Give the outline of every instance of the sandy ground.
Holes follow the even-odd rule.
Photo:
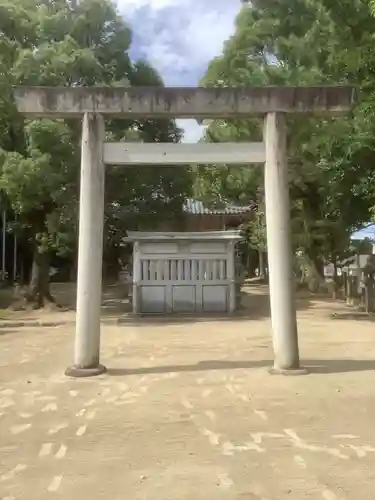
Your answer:
[[[0,328],[0,499],[5,500],[87,499],[134,500],[302,500],[371,500],[375,498],[375,383],[375,328],[371,320],[331,319],[332,311],[341,312],[343,306],[306,297],[299,300],[299,324],[301,357],[311,374],[298,377],[270,376],[267,369],[272,363],[267,297],[264,289],[251,288],[246,304],[250,307],[235,318],[165,318],[136,321],[125,315],[121,324],[102,324],[102,361],[108,368],[108,374],[92,379],[68,379],[62,373],[72,361],[74,326]]]

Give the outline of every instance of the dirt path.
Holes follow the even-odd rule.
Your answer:
[[[232,320],[182,319],[135,321],[124,318],[124,324],[103,327],[102,358],[110,373],[95,379],[77,380],[65,378],[62,373],[72,359],[74,327],[4,329],[0,330],[0,498],[10,500],[84,499],[139,500],[285,500],[369,500],[374,497],[375,471],[375,435],[372,427],[375,410],[375,386],[372,382],[375,366],[375,327],[370,321],[331,320],[331,310],[340,310],[340,306],[304,297],[299,300],[299,323],[301,356],[312,373],[302,377],[273,377],[266,370],[272,361],[267,300],[263,290],[254,290],[242,315]]]

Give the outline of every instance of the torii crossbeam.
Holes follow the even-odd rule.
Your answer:
[[[349,111],[355,100],[355,91],[350,87],[263,87],[241,88],[103,88],[15,87],[14,92],[18,110],[27,117],[82,118],[82,141],[77,304],[76,336],[74,365],[65,372],[72,376],[90,376],[102,373],[106,369],[99,363],[100,341],[100,317],[103,243],[104,195],[104,162],[128,165],[163,164],[180,164],[194,161],[198,163],[245,163],[244,155],[248,152],[248,163],[265,162],[265,191],[271,312],[274,354],[274,373],[300,373],[300,368],[292,260],[285,118],[287,113],[329,115],[338,115]],[[217,147],[192,145],[189,149],[186,145],[147,145],[105,144],[104,117],[115,118],[245,118],[252,115],[265,116],[264,144],[240,144],[236,153],[231,145]],[[222,162],[218,157],[221,147]]]

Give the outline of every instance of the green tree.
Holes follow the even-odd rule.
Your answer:
[[[255,0],[242,9],[237,19],[235,34],[226,42],[222,55],[211,62],[202,83],[207,86],[296,85],[353,84],[360,89],[361,100],[348,117],[318,119],[310,117],[288,117],[288,145],[294,240],[295,248],[304,252],[317,276],[322,276],[324,259],[336,258],[348,248],[349,232],[369,219],[370,208],[374,203],[374,172],[372,167],[375,147],[374,83],[373,38],[375,19],[370,15],[368,2],[363,0],[336,2],[329,0],[297,0],[292,4],[287,0]],[[244,125],[227,122],[220,125],[227,140],[257,140],[263,123],[255,118]],[[257,187],[264,181],[260,177],[253,179]],[[244,184],[244,191],[253,192],[255,188]],[[212,128],[218,129],[214,121],[208,128],[208,137]]]
[[[74,252],[77,221],[80,154],[80,122],[73,120],[54,120],[25,121],[17,114],[12,97],[12,85],[86,86],[91,85],[163,85],[162,80],[155,70],[144,62],[132,63],[129,54],[131,31],[109,0],[83,0],[79,2],[68,0],[2,0],[0,6],[0,187],[33,245],[34,260],[28,300],[38,308],[52,298],[49,292],[49,261],[52,253]],[[126,218],[117,215],[130,214],[128,218],[146,212],[156,213],[160,208],[171,205],[164,213],[173,211],[188,187],[187,178],[170,169],[144,169],[140,171],[113,167],[107,172],[106,234],[110,234],[109,228],[116,220],[118,237],[124,234]],[[141,140],[178,141],[181,133],[173,121],[151,121],[131,122],[124,119],[106,123],[108,140],[125,140],[131,136]]]

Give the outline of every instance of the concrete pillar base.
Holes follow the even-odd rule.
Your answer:
[[[269,369],[269,373],[272,375],[293,376],[297,376],[308,375],[309,371],[305,368],[301,367],[292,369],[284,369],[272,367],[273,368]]]
[[[100,364],[97,365],[97,366],[89,368],[85,368],[79,367],[75,365],[72,366],[67,368],[65,372],[65,375],[69,377],[78,378],[91,377],[100,375],[106,372],[107,368],[104,366]]]

